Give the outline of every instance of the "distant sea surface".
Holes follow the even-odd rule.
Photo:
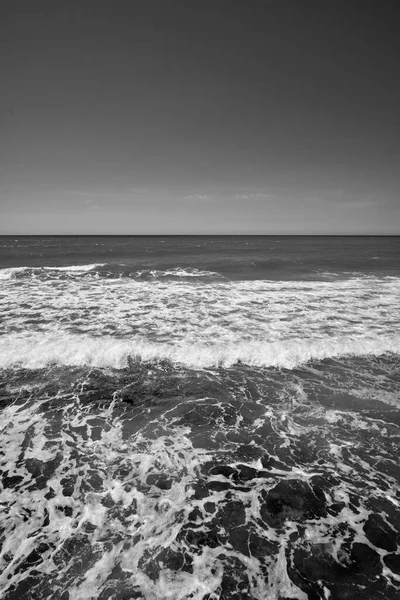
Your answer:
[[[2,236],[0,244],[0,596],[6,600],[120,600],[124,599],[171,600],[396,600],[400,595],[400,237],[186,236]]]

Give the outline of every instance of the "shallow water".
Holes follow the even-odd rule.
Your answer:
[[[168,238],[99,239],[109,248],[135,246],[160,252],[149,266],[108,261],[108,255],[84,263],[95,239],[78,238],[77,247],[64,238],[35,238],[20,251],[39,247],[44,257],[33,257],[37,264],[22,265],[18,256],[0,271],[0,423],[2,488],[0,589],[5,599],[199,599],[394,599],[400,596],[400,466],[400,364],[399,307],[400,277],[393,260],[396,238],[380,246],[375,237],[372,243],[384,266],[381,272],[369,270],[370,241],[353,239],[354,263],[331,271],[332,238],[328,239],[324,255],[320,241],[302,240],[297,258],[318,254],[318,265],[296,272],[296,255],[285,250],[292,270],[282,269],[281,278],[239,276],[249,238],[235,239],[231,244],[237,261],[218,255],[226,239],[208,240],[220,248],[189,252],[191,265],[182,259],[186,250]],[[67,247],[82,260],[57,265],[56,253]],[[179,256],[179,262],[161,268],[169,252]],[[210,268],[218,259],[237,271]],[[257,253],[272,240],[257,239]],[[171,246],[164,256],[159,248],[163,240]],[[206,251],[211,258],[207,264],[201,262]],[[199,238],[187,238],[194,248]]]

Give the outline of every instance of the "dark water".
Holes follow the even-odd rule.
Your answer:
[[[6,599],[168,599],[224,600],[261,599],[388,600],[400,598],[400,334],[400,238],[190,237],[171,238],[47,237],[0,238],[0,462],[2,486],[0,490],[0,596]]]
[[[19,237],[3,236],[0,240],[0,267],[30,266],[34,267],[80,265],[104,262],[115,266],[123,264],[132,268],[153,270],[180,267],[215,271],[234,279],[283,279],[320,277],[325,271],[337,273],[350,272],[373,274],[399,275],[400,270],[400,237],[342,236],[126,236],[24,236]]]

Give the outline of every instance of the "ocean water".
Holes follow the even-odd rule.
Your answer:
[[[54,598],[58,600],[239,600],[246,599],[269,600],[396,600],[400,595],[400,237],[274,237],[270,236],[88,237],[15,237],[0,237],[0,596],[5,600]]]

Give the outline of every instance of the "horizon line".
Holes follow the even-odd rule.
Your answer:
[[[0,237],[93,237],[400,237],[400,232],[396,233],[168,233],[164,234],[160,233],[72,233],[0,233]]]

